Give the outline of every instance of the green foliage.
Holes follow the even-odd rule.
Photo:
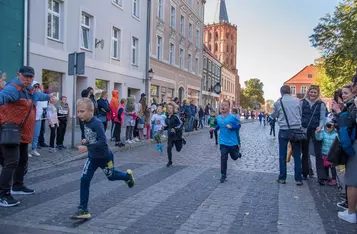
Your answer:
[[[332,97],[334,91],[346,84],[351,82],[357,63],[357,1],[353,0],[345,0],[338,5],[332,15],[328,14],[325,17],[321,18],[319,24],[314,29],[314,33],[310,36],[310,40],[313,46],[321,51],[323,54],[322,58],[317,61],[318,73],[318,77],[317,82],[320,86],[324,95],[328,97]]]
[[[241,106],[245,108],[250,108],[250,109],[254,108],[254,104],[264,104],[265,100],[264,99],[264,93],[263,89],[264,85],[258,78],[253,78],[246,81],[245,82],[245,88],[241,89],[241,97],[240,102],[241,100]]]

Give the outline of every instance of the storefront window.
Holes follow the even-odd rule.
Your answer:
[[[99,79],[96,79],[95,84],[96,87],[95,88],[96,93],[95,94],[96,99],[99,99],[101,95],[102,90],[103,91],[107,91],[108,89],[108,81]]]
[[[158,97],[159,95],[159,87],[154,85],[151,85],[150,89],[150,93],[151,97]]]
[[[59,100],[62,94],[62,73],[46,70],[42,70],[42,80],[43,92],[48,93],[53,93],[55,97]]]

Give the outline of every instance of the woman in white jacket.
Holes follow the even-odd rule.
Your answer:
[[[50,152],[52,153],[56,152],[55,143],[56,132],[59,125],[59,124],[56,105],[57,101],[56,97],[53,96],[50,101],[47,108],[47,118],[50,129]]]

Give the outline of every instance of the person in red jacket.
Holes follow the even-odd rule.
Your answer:
[[[111,130],[111,139],[114,140],[115,138],[115,130],[114,132],[115,127],[115,123],[114,119],[118,116],[117,115],[119,108],[119,91],[117,90],[113,90],[112,93],[112,98],[110,102],[110,108],[111,110],[110,115],[111,113],[110,119],[112,123]]]
[[[28,161],[28,144],[31,143],[33,138],[36,119],[36,112],[35,103],[38,101],[48,101],[54,95],[50,95],[36,91],[35,92],[32,86],[35,73],[33,67],[25,66],[19,70],[16,78],[15,78],[0,91],[0,125],[2,126],[7,123],[13,123],[20,126],[23,125],[21,129],[21,137],[20,144],[15,146],[2,144],[1,148],[3,160],[3,166],[0,177],[0,206],[9,207],[18,205],[20,202],[11,196],[14,194],[34,194],[34,190],[26,187],[24,184],[24,177],[27,171]]]

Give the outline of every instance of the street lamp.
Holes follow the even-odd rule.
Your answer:
[[[153,69],[151,68],[148,72],[148,77],[150,81],[153,79],[154,73]]]

